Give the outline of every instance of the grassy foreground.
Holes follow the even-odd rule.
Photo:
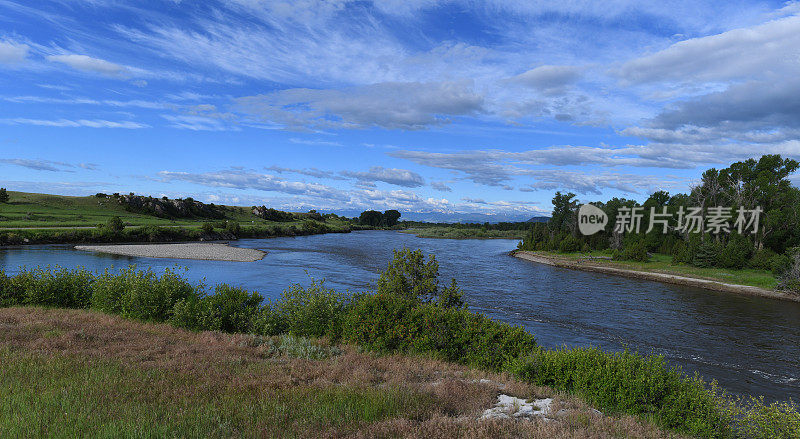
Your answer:
[[[195,333],[163,324],[141,323],[93,311],[20,307],[0,309],[0,430],[1,437],[359,437],[479,438],[502,437],[548,437],[581,438],[644,437],[655,438],[678,437],[630,416],[595,416],[586,404],[551,389],[425,357],[363,353],[350,346],[331,347],[326,341],[289,337],[265,337],[214,332]],[[571,412],[560,422],[497,420],[476,421],[481,412],[493,405],[502,386],[502,393],[528,398],[555,397],[557,409]]]
[[[438,267],[432,257],[423,266],[421,252],[397,252],[372,293],[345,295],[315,284],[310,287],[292,286],[279,300],[264,302],[260,295],[222,284],[213,288],[192,284],[168,269],[163,275],[129,269],[118,272],[93,273],[83,270],[49,269],[24,270],[13,278],[0,274],[0,307],[13,307],[0,312],[0,345],[7,345],[3,365],[10,375],[0,381],[1,404],[17,401],[15,395],[51,395],[44,398],[23,399],[7,413],[9,428],[34,428],[37,416],[76,422],[71,416],[119,420],[80,407],[98,401],[116,406],[116,398],[102,389],[116,389],[124,396],[121,417],[130,426],[139,412],[167,423],[181,435],[192,435],[191,426],[204,425],[203,436],[212,435],[214,424],[224,426],[222,436],[264,434],[259,423],[279,412],[265,435],[304,436],[303,432],[325,431],[338,436],[366,426],[382,425],[363,436],[400,436],[448,431],[443,437],[472,436],[481,437],[513,436],[566,437],[662,436],[664,431],[707,438],[800,438],[800,413],[793,402],[766,404],[756,398],[733,398],[701,378],[686,376],[679,368],[669,367],[661,356],[644,357],[631,352],[607,353],[593,348],[548,350],[538,347],[532,335],[519,328],[492,320],[459,306],[457,286],[438,287]],[[300,395],[318,394],[333,381],[324,369],[352,365],[360,360],[343,356],[353,347],[381,354],[373,359],[404,354],[423,366],[413,374],[437,377],[430,384],[436,397],[443,363],[469,374],[488,374],[529,387],[525,397],[556,391],[575,396],[610,415],[635,415],[636,434],[623,423],[598,431],[584,415],[578,423],[550,423],[520,432],[518,422],[487,434],[486,424],[472,424],[476,411],[447,410],[440,400],[404,394],[402,382],[419,382],[406,376],[387,387],[367,369],[349,370],[345,375],[387,396],[399,391],[388,402],[360,393],[353,409],[347,409],[350,399],[324,399],[336,408],[319,408],[330,417],[311,426],[304,424],[308,398],[264,393],[270,388],[248,380],[287,375],[290,383],[307,386]],[[95,331],[93,322],[81,323],[83,314],[125,322],[97,311],[136,321],[168,324],[200,333],[168,329],[209,344],[210,331],[230,333],[238,348],[249,348],[290,367],[284,371],[260,369],[245,360],[239,370],[236,362],[246,357],[244,351],[225,353],[221,373],[243,373],[216,377],[211,362],[194,360],[199,348],[174,339],[162,343],[150,338],[131,348],[125,348],[128,335],[108,325]],[[46,311],[68,313],[69,328],[37,322],[38,309],[17,306],[69,307],[77,311]],[[177,362],[200,375],[173,382],[183,375],[146,369],[159,366],[162,358],[168,365]],[[78,395],[95,374],[85,368],[96,368],[98,396],[72,396],[62,388],[74,388]],[[146,368],[130,375],[137,385],[117,383],[113,377],[133,364]],[[215,394],[186,383],[203,382],[202,374],[210,374],[209,387],[231,391]],[[341,347],[320,346],[296,337],[322,338]],[[166,408],[176,398],[159,396],[169,388],[180,396],[176,410]],[[18,318],[3,320],[6,313],[32,314],[32,324]],[[168,326],[145,325],[143,332],[157,335]],[[86,344],[87,364],[71,350]],[[301,369],[320,362],[326,366],[307,375]],[[353,416],[343,425],[335,422],[343,410]],[[64,348],[53,352],[48,347],[56,339]],[[251,384],[229,390],[240,378]],[[154,406],[131,406],[129,415],[125,404],[143,402]],[[57,380],[70,377],[73,369],[75,383],[61,383]],[[388,405],[376,411],[359,405]],[[29,336],[20,328],[33,325]],[[294,363],[286,358],[298,357],[305,362]],[[13,387],[34,377],[28,386]],[[247,399],[247,391],[256,393],[255,399]],[[27,413],[26,417],[13,417],[15,412]],[[430,293],[438,300],[422,299]],[[230,414],[242,412],[241,420]],[[382,418],[374,413],[389,413]]]
[[[633,270],[662,273],[713,280],[721,282],[770,289],[777,288],[777,279],[771,271],[747,268],[743,269],[704,268],[683,264],[672,264],[672,255],[654,253],[648,262],[642,262],[611,260],[612,252],[607,250],[603,251],[594,250],[590,252],[578,252],[566,253],[543,251],[530,252],[542,256],[559,259],[579,260],[597,265]]]

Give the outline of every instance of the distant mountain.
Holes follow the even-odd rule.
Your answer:
[[[527,220],[526,222],[548,222],[550,219],[550,217],[540,216],[536,216]]]

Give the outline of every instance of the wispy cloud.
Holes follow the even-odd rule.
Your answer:
[[[373,186],[375,182],[383,182],[394,185],[412,188],[426,185],[423,177],[415,172],[403,169],[391,168],[386,168],[379,166],[375,166],[366,171],[342,171],[341,175],[348,177],[353,178],[362,183],[366,183]]]
[[[112,121],[96,119],[92,120],[83,119],[77,120],[60,119],[54,120],[20,118],[10,118],[6,119],[0,119],[0,123],[15,125],[29,125],[53,127],[65,127],[112,128],[135,129],[146,128],[150,125],[129,121]]]
[[[21,64],[26,60],[30,48],[28,45],[8,40],[0,40],[0,65],[8,65],[12,66]]]
[[[0,158],[0,163],[3,164],[14,165],[40,171],[63,172],[73,172],[74,168],[79,168],[89,170],[98,170],[98,165],[90,163],[80,163],[76,164],[40,159],[8,158]]]

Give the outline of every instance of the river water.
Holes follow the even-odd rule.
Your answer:
[[[763,395],[769,400],[800,399],[800,303],[750,297],[594,273],[563,269],[521,260],[507,255],[516,245],[517,240],[467,240],[425,239],[397,232],[362,231],[345,234],[332,234],[287,238],[240,240],[231,245],[265,250],[267,254],[263,260],[251,263],[157,259],[93,254],[62,246],[40,246],[0,250],[0,267],[11,275],[23,267],[54,265],[71,268],[81,266],[94,270],[135,264],[140,268],[151,267],[158,271],[177,265],[188,268],[184,276],[196,281],[203,279],[210,285],[223,282],[253,290],[268,298],[276,298],[291,283],[309,284],[311,278],[324,279],[330,288],[363,292],[371,287],[392,256],[392,249],[405,246],[437,255],[443,279],[456,278],[471,309],[482,312],[496,319],[522,326],[535,335],[538,343],[546,347],[573,346],[597,346],[611,350],[629,349],[645,354],[660,354],[690,373],[698,372],[708,379],[714,379],[733,393]]]

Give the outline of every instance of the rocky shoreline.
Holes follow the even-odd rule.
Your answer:
[[[262,259],[267,254],[260,250],[235,247],[219,243],[179,243],[175,244],[134,244],[112,245],[83,245],[75,246],[75,250],[89,251],[136,257],[207,260],[243,262],[254,262]]]
[[[518,250],[511,252],[512,256],[533,262],[559,267],[622,276],[626,277],[707,289],[711,290],[791,301],[800,302],[800,296],[789,294],[784,292],[756,287],[726,283],[719,281],[664,273],[635,270],[613,267],[583,260],[575,260],[542,255],[534,252]]]

